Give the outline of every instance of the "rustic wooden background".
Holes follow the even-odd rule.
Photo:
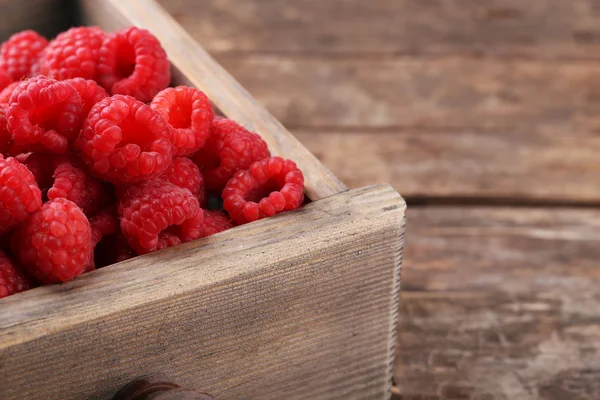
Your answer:
[[[352,188],[389,181],[410,204],[404,265],[396,367],[397,399],[558,400],[600,399],[600,0],[161,0],[174,17],[315,154]]]

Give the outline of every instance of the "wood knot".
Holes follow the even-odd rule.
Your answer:
[[[162,374],[151,374],[144,376],[138,377],[122,388],[115,396],[112,400],[216,400],[215,398],[205,393],[190,389],[185,389]]]

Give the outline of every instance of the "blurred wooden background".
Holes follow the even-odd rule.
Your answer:
[[[352,188],[387,181],[406,197],[410,205],[403,277],[396,367],[397,399],[548,400],[600,399],[600,0],[161,0],[167,10],[314,153]]]

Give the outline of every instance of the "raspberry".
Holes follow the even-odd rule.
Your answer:
[[[91,227],[86,217],[76,204],[64,198],[58,198],[47,202],[37,211],[33,213],[21,227],[14,234],[11,242],[14,253],[31,274],[43,283],[66,282],[83,273],[93,260],[93,247]]]
[[[205,237],[231,228],[233,227],[231,220],[223,213],[219,211],[213,210],[204,210],[204,220],[202,224],[202,230],[201,237]]]
[[[196,216],[200,211],[198,200],[189,190],[177,187],[169,182],[161,180],[154,180],[142,183],[138,185],[120,189],[119,193],[118,212],[121,217],[120,225],[124,235],[128,238],[129,244],[140,254],[148,253],[165,247],[194,239],[192,231],[194,227],[183,225],[185,221]],[[201,219],[195,221],[199,224],[202,223]]]
[[[10,85],[13,81],[8,73],[1,69],[0,70],[0,90],[2,90]]]
[[[236,173],[232,179],[228,182],[223,192],[224,207],[235,222],[241,224],[272,216],[281,212],[298,208],[303,203],[304,178],[302,173],[293,161],[283,159],[278,156],[253,163],[248,170],[242,170]]]
[[[90,176],[84,170],[81,165],[67,158],[62,158],[55,162],[56,167],[53,174],[54,180],[53,186],[49,189],[47,195],[50,200],[58,198],[65,198],[75,203],[88,216],[96,214],[98,211],[107,201],[104,188],[101,182]]]
[[[248,168],[253,162],[268,158],[270,154],[266,143],[256,134],[247,130],[232,120],[223,118],[218,118],[212,121],[211,133],[204,147],[193,156],[193,160],[200,168],[204,176],[207,190],[219,193],[237,170]]]
[[[93,171],[102,178],[113,183],[135,183],[155,178],[161,175],[169,166],[171,162],[171,144],[169,140],[169,130],[165,120],[147,105],[129,96],[116,95],[104,99],[92,107],[79,138],[76,143],[76,147],[82,152],[82,157]]]
[[[152,101],[151,107],[161,114],[168,123],[172,132],[171,139],[175,147],[174,156],[187,156],[191,155],[201,148],[205,143],[210,133],[211,123],[214,117],[214,112],[211,104],[207,97],[203,92],[191,87],[180,86],[175,88],[169,88],[165,89],[156,95]]]
[[[19,84],[12,94],[7,112],[8,128],[16,144],[29,147],[33,150],[46,149],[53,153],[62,154],[66,152],[68,146],[68,142],[75,139],[81,125],[81,98],[72,86],[66,83],[40,76],[30,79]]]
[[[73,79],[65,80],[65,82],[71,85],[77,92],[80,96],[82,101],[82,112],[81,117],[82,121],[86,118],[93,106],[100,101],[108,96],[105,90],[94,81],[81,78],[75,78]]]
[[[8,40],[4,42],[0,48],[0,68],[7,72],[13,81],[17,81],[27,77],[32,67],[37,61],[41,53],[48,44],[48,40],[34,31],[30,30],[25,30],[11,36]]]
[[[53,183],[53,175],[54,169],[53,164],[56,156],[52,154],[38,153],[25,153],[15,156],[15,159],[27,167],[28,170],[32,173],[37,184],[41,191],[50,188]]]
[[[6,159],[0,155],[0,233],[7,232],[20,223],[28,218],[30,214],[40,208],[42,204],[41,193],[37,185],[31,172],[23,165],[15,159],[10,157]]]
[[[130,27],[107,37],[104,41],[99,54],[98,69],[98,82],[111,94],[123,94],[132,96],[143,102],[149,102],[158,92],[167,87],[170,81],[170,66],[165,52],[160,43],[149,31],[134,27]]]
[[[9,146],[12,136],[9,132],[7,126],[6,112],[5,109],[6,105],[0,104],[0,153],[5,155],[9,151]]]
[[[30,289],[34,286],[30,279],[18,269],[14,265],[4,251],[0,250],[0,298],[6,297],[10,295]]]
[[[187,189],[193,194],[197,196],[200,203],[202,205],[205,199],[204,179],[198,167],[190,159],[184,158],[175,158],[171,165],[161,177],[161,179],[164,179],[179,187]]]
[[[13,82],[0,91],[0,104],[8,104],[11,96],[14,90],[14,89],[22,82],[18,81],[17,82]],[[2,84],[0,84],[0,87],[2,87]]]
[[[59,80],[62,80],[80,77],[87,79],[96,79],[96,71],[100,48],[107,34],[97,27],[74,27],[60,34],[53,40],[48,45],[41,55],[39,65],[34,67],[33,70],[39,68],[39,74],[49,76]]]

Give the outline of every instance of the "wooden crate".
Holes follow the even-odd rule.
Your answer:
[[[390,186],[382,185],[350,190],[322,165],[186,33],[162,8],[151,0],[84,0],[77,2],[77,14],[65,16],[65,2],[57,0],[0,0],[2,35],[32,26],[48,34],[66,29],[69,23],[96,25],[110,31],[134,24],[152,31],[164,45],[172,64],[175,84],[193,85],[205,91],[219,110],[262,136],[275,154],[295,160],[305,174],[307,196],[313,201],[301,210],[241,226],[204,239],[116,264],[84,275],[69,283],[42,287],[0,300],[0,399],[109,399],[125,384],[139,375],[159,372],[170,376],[184,386],[203,389],[221,399],[386,399],[390,396],[405,211],[405,202]]]

